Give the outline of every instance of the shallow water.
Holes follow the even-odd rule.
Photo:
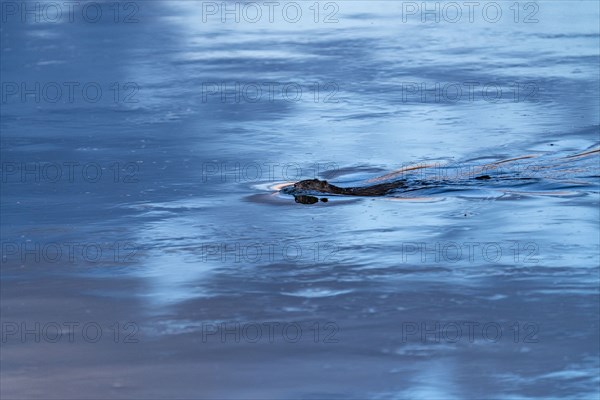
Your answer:
[[[260,21],[250,22],[254,14],[240,14],[240,21],[220,21],[220,3],[148,1],[102,7],[103,15],[95,24],[75,12],[73,21],[24,18],[2,2],[2,131],[1,398],[476,398],[597,397],[599,392],[599,155],[564,159],[599,145],[599,6],[593,1],[520,3],[497,3],[503,15],[496,23],[476,9],[470,23],[466,6],[455,24],[445,2],[440,22],[421,20],[420,2],[319,2],[317,23],[313,3],[296,2],[303,16],[293,24],[293,10],[284,16],[275,10],[272,23],[264,6]],[[327,203],[304,205],[277,190],[284,184],[318,177],[345,187],[410,166],[427,166],[425,176],[444,177],[439,187],[379,198],[330,197]],[[526,155],[536,156],[500,165],[491,181],[454,185],[479,166]],[[504,173],[532,178],[520,181],[499,179]]]

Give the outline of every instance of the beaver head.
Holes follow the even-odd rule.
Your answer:
[[[305,180],[298,182],[294,184],[294,188],[302,190],[311,190],[323,192],[327,192],[330,188],[330,184],[326,181],[322,181],[318,179],[308,179],[310,180]]]

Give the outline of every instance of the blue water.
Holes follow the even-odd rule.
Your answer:
[[[600,8],[595,1],[482,2],[471,14],[462,2],[460,17],[448,2],[427,4],[440,13],[424,15],[421,2],[357,1],[280,3],[269,20],[269,8],[231,2],[222,22],[220,2],[148,1],[78,5],[71,17],[63,4],[59,18],[50,2],[1,2],[1,114],[2,216],[0,398],[80,399],[115,398],[424,398],[596,398],[599,394],[599,192],[599,153],[570,157],[599,147]],[[427,178],[450,171],[450,181],[484,165],[524,156],[490,172],[493,180],[414,192],[377,198],[331,197],[327,203],[299,204],[277,189],[299,180],[320,178],[345,187],[407,167],[428,166]],[[496,180],[505,175],[525,180]]]

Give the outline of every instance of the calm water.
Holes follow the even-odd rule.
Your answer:
[[[1,398],[55,399],[142,398],[596,398],[599,394],[599,153],[565,159],[599,145],[599,5],[594,1],[482,2],[471,12],[463,3],[428,3],[439,14],[424,15],[421,3],[356,1],[283,3],[273,6],[229,2],[224,16],[221,2],[151,1],[96,5],[83,2],[73,10],[46,2],[1,2],[2,135]],[[497,165],[492,174],[527,179],[483,181],[462,187],[448,185],[403,196],[376,198],[332,198],[326,203],[303,205],[276,191],[283,184],[316,177],[344,186],[409,166],[434,166],[432,174],[452,180],[483,165],[525,155],[535,156]]]

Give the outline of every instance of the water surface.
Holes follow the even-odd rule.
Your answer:
[[[222,20],[199,2],[150,1],[120,6],[118,22],[108,7],[97,24],[82,19],[38,22],[8,15],[2,23],[2,221],[1,309],[2,313],[1,396],[9,398],[533,398],[598,396],[599,163],[597,153],[557,166],[551,161],[597,148],[599,141],[599,7],[593,1],[521,3],[518,18],[508,2],[501,2],[502,19],[492,23],[476,11],[472,24],[465,13],[458,22],[421,20],[421,13],[407,14],[407,3],[358,1],[321,3],[316,23],[312,3],[298,2],[304,16],[294,24],[276,12],[272,23],[264,16],[257,22]],[[346,186],[411,165],[434,165],[454,172],[524,155],[535,155],[505,169],[535,179],[525,182],[483,182],[479,185],[380,198],[335,198],[326,203],[303,205],[276,191],[283,184],[315,177]],[[72,102],[65,90],[55,103],[50,82],[62,87],[77,82]],[[103,89],[100,97],[80,91],[86,84]],[[103,330],[99,339],[83,328],[92,322]],[[33,88],[40,84],[39,96],[22,92]],[[54,343],[55,323],[64,333]],[[122,20],[133,11],[136,22]]]

